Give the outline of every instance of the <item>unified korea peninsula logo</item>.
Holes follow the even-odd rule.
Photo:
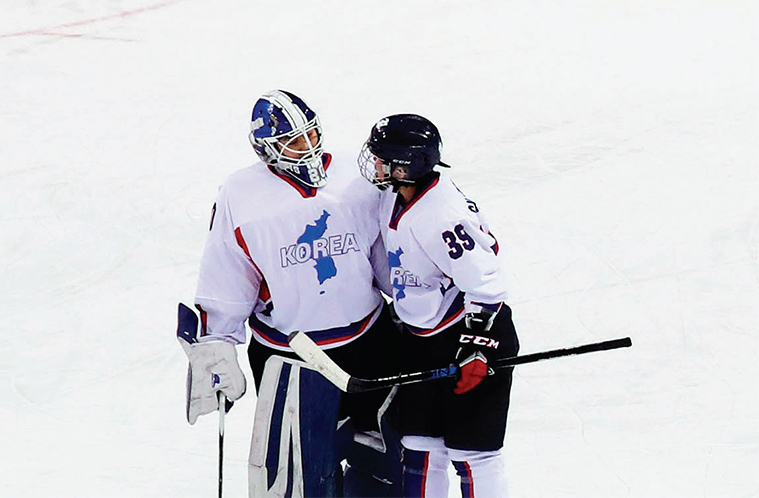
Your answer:
[[[352,251],[361,251],[354,233],[348,233],[325,236],[328,227],[327,220],[330,215],[325,209],[321,216],[311,224],[307,224],[304,231],[294,244],[280,248],[280,256],[282,269],[291,266],[312,263],[320,285],[329,279],[336,276],[338,272],[334,257],[346,254]]]
[[[420,279],[417,275],[407,271],[402,267],[401,257],[404,253],[401,247],[396,251],[388,251],[388,260],[391,276],[391,284],[395,292],[395,298],[399,300],[406,298],[406,287],[428,287]]]

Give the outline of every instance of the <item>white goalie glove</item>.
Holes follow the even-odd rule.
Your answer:
[[[178,339],[189,360],[187,379],[187,419],[190,424],[194,424],[199,416],[216,411],[219,407],[218,392],[223,393],[229,401],[235,401],[244,395],[246,390],[246,380],[237,360],[236,348],[234,344],[222,341],[197,342],[197,317],[192,310],[180,303],[179,316]]]

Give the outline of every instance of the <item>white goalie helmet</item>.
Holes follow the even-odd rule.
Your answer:
[[[261,160],[278,170],[288,175],[307,187],[317,188],[326,184],[327,177],[323,162],[322,130],[318,116],[304,101],[292,93],[280,90],[274,90],[262,96],[253,107],[251,122],[250,142]]]

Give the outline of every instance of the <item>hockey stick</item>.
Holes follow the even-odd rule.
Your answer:
[[[191,345],[197,343],[197,331],[199,322],[197,316],[193,310],[180,302],[178,306],[178,321],[177,336],[184,349],[185,347],[184,342]],[[223,455],[225,424],[225,416],[234,404],[219,390],[217,394],[219,417],[219,431],[218,472],[218,497],[222,498],[223,482]],[[190,370],[188,368],[188,387],[189,383]],[[187,410],[189,422],[189,400]]]
[[[352,376],[343,370],[316,345],[304,332],[297,331],[290,334],[288,339],[290,347],[304,360],[311,365],[338,388],[344,392],[361,392],[384,388],[396,385],[401,385],[455,376],[460,368],[456,365],[451,365],[438,369],[402,374],[395,376],[372,379],[363,379]],[[633,346],[630,337],[616,339],[579,346],[499,359],[491,368],[500,369],[561,357]]]
[[[222,498],[223,480],[223,454],[224,442],[225,420],[227,397],[220,391],[218,392],[219,408],[219,442],[218,465],[218,497]]]
[[[218,497],[222,498],[223,480],[223,457],[224,445],[225,419],[226,413],[233,407],[234,402],[229,400],[221,391],[217,391],[217,395],[219,402],[219,428],[218,479]]]

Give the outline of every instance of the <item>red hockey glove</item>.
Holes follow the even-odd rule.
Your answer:
[[[487,359],[482,352],[476,351],[459,363],[459,379],[454,390],[455,394],[462,394],[476,387],[488,374]]]
[[[458,351],[456,357],[459,367],[458,381],[454,390],[455,394],[462,394],[476,387],[485,377],[493,372],[488,366],[487,355],[496,351],[500,342],[492,338],[490,330],[501,305],[497,304],[486,304],[470,302],[466,307],[465,324],[469,333],[460,335],[459,342],[461,346]]]

